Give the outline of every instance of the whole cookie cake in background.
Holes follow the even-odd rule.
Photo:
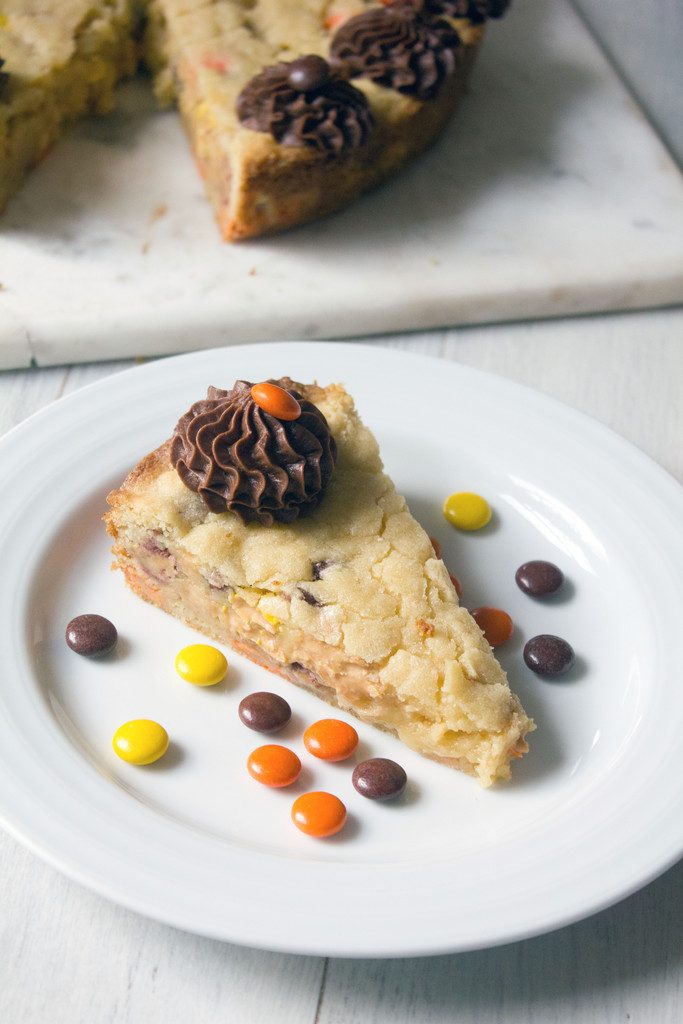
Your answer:
[[[358,0],[223,0],[210,4],[172,0],[89,2],[82,0],[6,0],[0,16],[0,210],[19,187],[27,171],[47,153],[67,124],[78,117],[112,109],[114,86],[143,60],[153,73],[155,94],[162,104],[177,103],[223,238],[230,240],[256,236],[306,222],[343,207],[368,188],[386,178],[433,141],[447,123],[465,88],[488,19],[502,16],[510,0],[389,0],[385,5]]]

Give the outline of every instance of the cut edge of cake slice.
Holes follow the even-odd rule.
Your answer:
[[[525,735],[535,727],[508,686],[507,678],[476,623],[459,602],[447,570],[383,469],[376,440],[357,414],[351,398],[341,386],[293,385],[324,414],[337,446],[337,466],[320,506],[303,519],[267,526],[244,522],[231,511],[211,512],[201,497],[183,483],[171,462],[171,441],[144,457],[119,488],[108,496],[107,530],[115,538],[113,567],[121,570],[134,593],[217,642],[228,645],[260,665],[317,694],[331,704],[392,733],[421,754],[476,776],[485,787],[510,777],[510,761],[528,751]]]

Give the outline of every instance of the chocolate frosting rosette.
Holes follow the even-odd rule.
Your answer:
[[[372,8],[344,22],[334,35],[330,49],[332,65],[352,77],[366,77],[377,83],[422,100],[431,99],[437,94],[444,83],[455,71],[461,42],[457,32],[448,22],[424,16],[415,6],[406,2],[385,7]]]
[[[496,19],[502,17],[510,6],[511,0],[425,0],[427,9],[434,14],[438,13],[453,18],[466,18],[476,24],[481,23],[490,18]]]
[[[9,79],[9,75],[7,72],[1,71],[6,61],[2,58],[0,58],[0,100],[4,97]]]
[[[502,17],[510,6],[511,0],[390,0],[388,7],[409,5],[426,15],[437,17],[446,17],[456,19],[466,19],[475,24],[480,24],[490,18],[496,19]]]
[[[316,55],[306,55],[292,62],[282,62],[266,67],[248,82],[238,97],[236,107],[238,117],[244,126],[255,131],[270,132],[277,142],[287,146],[308,147],[324,153],[338,154],[364,145],[373,126],[373,118],[364,94],[342,78],[334,74],[328,62]]]
[[[171,462],[184,484],[200,495],[212,512],[233,511],[244,522],[271,526],[274,522],[287,523],[316,509],[332,476],[336,459],[336,444],[323,414],[313,403],[304,399],[295,389],[292,380],[269,381],[267,387],[281,389],[288,409],[287,418],[269,412],[255,401],[253,394],[265,386],[238,380],[230,391],[209,387],[206,398],[195,403],[177,424],[171,443]]]

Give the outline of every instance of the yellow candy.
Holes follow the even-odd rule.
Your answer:
[[[198,686],[209,686],[214,685],[222,681],[226,674],[228,666],[227,660],[221,651],[212,646],[204,644],[193,644],[182,649],[175,658],[175,666],[179,675],[187,681]]]
[[[137,765],[145,765],[155,762],[165,754],[169,745],[169,738],[165,729],[158,723],[151,720],[142,719],[126,722],[117,729],[112,740],[112,746],[117,755],[125,761]]]
[[[443,507],[443,513],[448,522],[460,530],[469,531],[476,531],[487,525],[491,519],[492,511],[487,501],[478,494],[470,492],[461,492],[450,495],[445,501]]]

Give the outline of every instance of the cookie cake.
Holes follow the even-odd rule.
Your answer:
[[[300,384],[285,378],[255,385],[239,380],[230,390],[212,388],[181,417],[170,439],[143,459],[108,498],[107,529],[114,539],[115,568],[120,569],[134,593],[203,633],[363,720],[390,732],[419,753],[476,776],[485,787],[510,777],[510,762],[527,751],[526,735],[533,727],[475,620],[459,603],[454,584],[430,540],[383,469],[377,442],[341,385]]]

